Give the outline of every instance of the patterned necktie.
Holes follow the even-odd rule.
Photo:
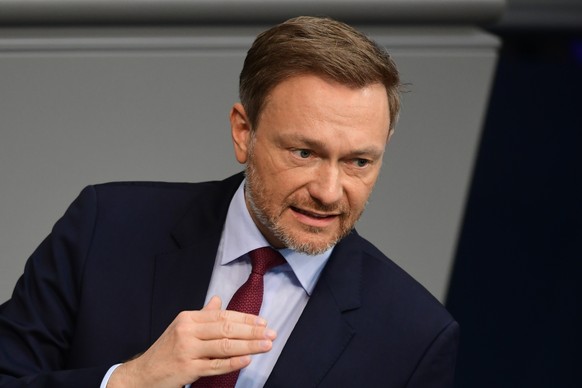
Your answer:
[[[285,260],[280,253],[270,247],[262,247],[249,252],[252,266],[252,271],[247,280],[236,292],[233,296],[227,307],[228,310],[233,310],[250,314],[258,315],[262,304],[264,287],[263,278],[264,274],[269,270],[274,267],[285,263]],[[231,388],[235,386],[240,371],[236,371],[223,375],[202,377],[191,385],[192,388]]]

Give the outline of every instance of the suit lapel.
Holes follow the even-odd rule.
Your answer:
[[[265,387],[294,386],[308,387],[317,386],[344,351],[356,332],[347,319],[349,312],[359,308],[360,302],[362,254],[357,247],[358,236],[355,231],[336,246],[306,307],[285,346],[267,382]],[[195,195],[192,208],[171,234],[178,248],[174,251],[156,256],[152,302],[152,341],[158,338],[179,312],[185,310],[200,309],[203,305],[210,279],[223,226],[231,199],[243,178],[241,173],[222,182],[205,183]]]
[[[362,255],[355,247],[354,241],[359,237],[354,232],[336,246],[306,307],[285,346],[265,386],[266,387],[294,386],[301,387],[312,387],[317,386],[345,349],[356,332],[347,319],[347,314],[351,311],[358,309],[360,305]]]
[[[242,179],[242,174],[238,174],[224,181],[199,184],[199,188],[193,199],[191,208],[172,232],[172,236],[178,248],[176,251],[157,255],[155,263],[154,282],[152,301],[152,326],[151,337],[152,341],[158,338],[180,311],[202,309],[210,279],[223,227],[230,202]]]

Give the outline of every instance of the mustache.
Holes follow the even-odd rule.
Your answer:
[[[295,198],[289,200],[285,205],[288,207],[293,207],[309,211],[346,215],[350,213],[349,205],[342,203],[326,204],[321,202],[315,198],[311,198],[307,199],[303,198]]]

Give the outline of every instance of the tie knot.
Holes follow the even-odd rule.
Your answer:
[[[249,255],[251,259],[252,267],[252,272],[258,274],[262,276],[270,269],[276,266],[284,264],[285,260],[281,254],[277,251],[270,247],[262,247],[249,252]]]

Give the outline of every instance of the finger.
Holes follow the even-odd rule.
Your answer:
[[[274,340],[277,336],[276,331],[266,326],[250,325],[227,321],[218,321],[216,322],[203,323],[196,325],[193,329],[193,335],[197,338],[203,340],[209,340],[225,338],[250,340],[257,339],[255,340],[265,339]]]
[[[267,322],[264,318],[252,314],[248,314],[230,310],[224,310],[205,309],[198,311],[189,311],[192,320],[198,323],[204,323],[222,321],[228,321],[250,325],[266,326]]]
[[[229,373],[234,371],[239,370],[247,366],[251,363],[251,357],[247,355],[243,356],[239,356],[221,359],[216,359],[196,360],[196,366],[200,377],[207,376],[219,375]]]
[[[215,295],[213,296],[212,296],[208,303],[202,310],[202,311],[215,310],[220,310],[221,308],[222,302],[219,296]]]
[[[206,356],[203,358],[216,359],[221,359],[263,353],[270,351],[272,348],[272,341],[267,339],[259,340],[241,340],[224,338],[224,339],[204,341],[199,342],[197,350]]]

